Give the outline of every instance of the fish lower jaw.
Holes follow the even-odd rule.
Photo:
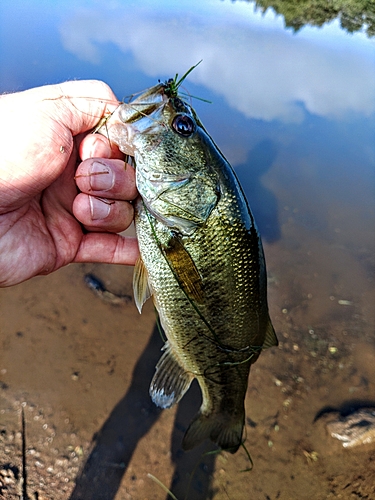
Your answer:
[[[104,125],[98,132],[105,136],[112,142],[117,145],[122,152],[127,155],[134,157],[135,153],[134,140],[134,136],[136,132],[133,127],[129,124],[125,124],[121,122],[116,122],[114,123],[109,123],[108,126]]]

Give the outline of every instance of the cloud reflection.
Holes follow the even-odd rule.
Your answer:
[[[351,111],[368,115],[375,110],[374,71],[372,61],[359,50],[346,50],[345,43],[342,48],[325,42],[322,33],[314,39],[298,35],[280,29],[280,23],[276,18],[273,26],[268,19],[264,25],[258,14],[252,14],[248,6],[249,17],[245,17],[242,3],[229,4],[221,2],[209,3],[200,11],[197,3],[194,9],[182,0],[177,14],[172,6],[166,9],[167,3],[161,3],[158,11],[146,4],[141,7],[134,5],[99,9],[97,3],[95,8],[79,10],[71,14],[61,27],[60,31],[64,47],[78,57],[95,64],[100,63],[102,50],[108,42],[114,44],[122,51],[132,55],[138,68],[148,75],[156,78],[173,76],[177,72],[182,73],[201,59],[205,61],[188,77],[191,81],[204,86],[224,97],[229,105],[247,117],[270,121],[276,119],[288,123],[298,123],[303,120],[305,108],[312,114],[327,117],[340,117]],[[208,14],[208,6],[213,10]]]

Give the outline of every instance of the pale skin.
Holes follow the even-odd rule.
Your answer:
[[[117,104],[116,97],[107,85],[98,81],[76,81],[36,88],[18,93],[0,96],[0,286],[5,287],[17,284],[35,276],[48,274],[70,263],[97,262],[134,265],[139,253],[136,239],[116,234],[126,229],[131,224],[134,215],[132,201],[137,197],[134,170],[123,161],[121,153],[104,136],[89,134],[100,119],[113,110]]]

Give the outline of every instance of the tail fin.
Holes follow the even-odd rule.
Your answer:
[[[184,450],[189,450],[197,446],[206,439],[210,439],[222,449],[234,454],[241,445],[245,414],[243,412],[235,417],[231,415],[214,413],[207,415],[200,413],[194,418],[187,430],[183,439],[182,446]]]

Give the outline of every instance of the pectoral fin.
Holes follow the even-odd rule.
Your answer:
[[[194,376],[192,374],[188,373],[181,367],[167,342],[164,347],[165,351],[156,366],[156,370],[149,389],[150,395],[154,403],[161,408],[169,408],[181,399],[188,389]]]
[[[150,297],[152,295],[148,280],[148,274],[145,266],[140,256],[135,265],[133,275],[133,285],[134,297],[135,303],[139,312],[141,313],[142,307],[143,305]]]
[[[192,258],[181,241],[177,236],[173,236],[168,244],[168,247],[164,249],[165,254],[172,269],[179,283],[187,295],[198,303],[202,303],[204,296],[203,283],[199,272]]]

